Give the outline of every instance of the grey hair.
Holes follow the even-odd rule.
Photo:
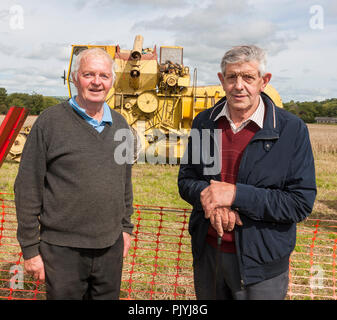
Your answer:
[[[79,71],[81,64],[82,59],[88,56],[101,57],[106,58],[111,64],[112,82],[113,84],[116,78],[115,69],[115,63],[113,59],[111,57],[104,49],[100,48],[90,48],[81,51],[76,58],[72,72],[72,76],[76,81],[77,79],[78,71]]]
[[[266,71],[266,63],[267,61],[266,56],[266,52],[262,49],[254,45],[244,45],[242,46],[236,46],[231,49],[225,53],[223,57],[220,65],[223,75],[225,75],[226,67],[227,64],[242,62],[258,61],[259,65],[259,72],[260,76],[264,75]]]

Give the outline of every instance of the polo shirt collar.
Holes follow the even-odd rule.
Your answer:
[[[77,102],[76,101],[76,95],[69,100],[70,105],[85,119],[89,121],[97,122],[98,121],[87,114],[85,109],[79,106]],[[107,123],[112,124],[112,118],[110,110],[110,107],[106,104],[108,103],[104,102],[103,107],[103,115],[100,123],[104,123],[103,122]]]

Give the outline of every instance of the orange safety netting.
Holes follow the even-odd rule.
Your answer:
[[[163,299],[195,299],[193,280],[192,258],[190,240],[187,228],[190,213],[190,209],[182,209],[152,206],[135,205],[135,211],[133,216],[134,230],[134,235],[128,257],[124,261],[120,299],[131,299],[156,300]],[[289,286],[287,299],[337,299],[336,278],[337,220],[308,219],[298,225],[297,240],[297,245],[290,258]],[[45,289],[44,284],[40,283],[24,273],[22,254],[16,238],[16,219],[13,195],[0,193],[0,299],[19,299],[34,300],[45,299]]]

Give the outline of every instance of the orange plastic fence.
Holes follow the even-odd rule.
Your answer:
[[[133,221],[135,225],[133,240],[129,254],[124,263],[120,299],[162,300],[167,299],[195,299],[190,238],[187,230],[190,210],[151,206],[135,205],[135,212],[133,216]],[[297,245],[290,259],[290,268],[289,287],[287,299],[326,299],[337,300],[336,278],[337,220],[320,220],[308,219],[298,225]],[[12,194],[0,194],[0,299],[17,300],[21,299],[30,300],[36,300],[45,299],[45,291],[44,284],[34,280],[24,273],[22,255],[16,239],[16,224],[15,207]]]

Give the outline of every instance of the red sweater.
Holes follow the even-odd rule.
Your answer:
[[[222,158],[221,177],[221,181],[227,182],[233,184],[237,183],[236,182],[240,163],[243,153],[249,142],[255,134],[260,128],[255,122],[251,121],[240,131],[238,133],[234,134],[226,117],[224,116],[217,119],[217,128],[222,130]],[[230,232],[224,232],[222,239],[221,250],[224,252],[236,253],[235,244],[234,230]],[[206,241],[214,247],[217,247],[217,234],[215,229],[210,224]]]

